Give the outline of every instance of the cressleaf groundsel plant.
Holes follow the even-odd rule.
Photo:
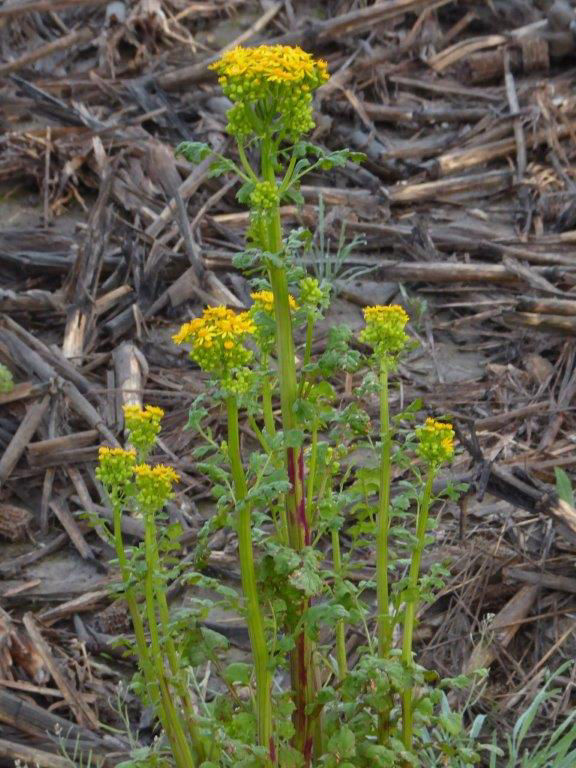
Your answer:
[[[356,340],[347,326],[332,326],[320,352],[314,342],[316,326],[329,307],[330,285],[307,275],[297,256],[310,242],[309,233],[300,229],[285,233],[281,219],[281,204],[301,201],[299,185],[307,174],[362,161],[361,154],[342,150],[328,152],[302,138],[313,128],[312,93],[328,79],[326,63],[293,46],[266,45],[230,50],[212,65],[230,102],[227,131],[235,143],[236,160],[214,153],[206,143],[184,142],[177,151],[193,163],[212,156],[211,174],[236,174],[241,184],[236,198],[250,210],[246,249],[234,261],[253,281],[252,306],[242,313],[223,307],[207,307],[172,336],[206,376],[206,393],[194,402],[187,427],[196,432],[195,469],[211,480],[216,505],[187,560],[179,557],[179,527],[164,523],[164,510],[180,480],[175,471],[152,460],[161,424],[161,408],[126,406],[127,449],[102,447],[98,475],[113,511],[112,538],[122,579],[118,587],[131,615],[138,672],[133,685],[144,703],[153,707],[163,736],[154,745],[154,757],[178,768],[272,768],[417,766],[420,746],[438,755],[439,765],[461,766],[479,762],[479,755],[460,734],[464,725],[455,713],[441,711],[445,688],[467,681],[442,681],[417,663],[412,649],[417,610],[443,582],[441,565],[421,573],[422,551],[426,545],[438,471],[453,455],[454,434],[450,424],[430,419],[414,429],[418,402],[393,413],[390,395],[400,358],[410,348],[409,317],[401,306],[375,306],[364,309],[365,325]],[[205,568],[211,536],[225,526],[237,532],[241,591],[207,575]],[[209,628],[206,620],[214,606],[244,615],[251,647],[251,663],[228,662],[226,638]],[[127,547],[122,530],[123,514],[140,515],[146,532],[143,545]],[[189,603],[176,609],[167,600],[167,586],[176,580],[191,587]],[[363,403],[373,394],[379,398],[379,430],[375,431]],[[351,402],[342,397],[339,384],[346,373],[359,385]],[[359,564],[375,551],[374,580],[358,577]],[[224,415],[224,433],[210,428],[209,408]],[[245,422],[253,440],[241,438],[241,424]]]

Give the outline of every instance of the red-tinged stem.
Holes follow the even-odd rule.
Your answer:
[[[295,707],[293,717],[295,732],[293,745],[303,755],[305,768],[312,765],[314,739],[312,718],[310,714],[314,700],[316,687],[312,666],[313,645],[306,635],[301,619],[310,602],[304,599],[293,611],[292,632],[298,627],[290,663],[292,687]],[[269,269],[270,282],[274,296],[279,389],[283,430],[285,434],[298,427],[295,409],[298,393],[293,334],[287,275],[284,267],[271,265]],[[285,498],[289,545],[298,552],[311,543],[310,523],[307,517],[303,452],[301,447],[287,447],[285,456],[290,488]],[[266,217],[261,228],[262,238],[262,248],[273,254],[281,254],[283,247],[280,213],[277,205]],[[263,178],[276,184],[274,149],[270,140],[266,138],[262,141],[261,161]]]

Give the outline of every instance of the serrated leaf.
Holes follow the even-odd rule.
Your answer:
[[[180,143],[176,148],[175,152],[176,156],[181,155],[187,160],[192,163],[197,164],[212,154],[212,150],[209,145],[204,142],[186,141]]]
[[[343,724],[338,731],[328,740],[328,750],[332,753],[338,756],[339,759],[353,757],[356,753],[356,741],[354,733],[351,728]]]
[[[228,172],[236,172],[236,167],[235,163],[231,160],[225,157],[218,157],[211,165],[208,174],[208,178],[213,178],[218,177]]]
[[[226,667],[224,674],[224,679],[230,683],[237,684],[248,685],[250,681],[252,673],[252,666],[246,663],[240,662],[233,662]]]

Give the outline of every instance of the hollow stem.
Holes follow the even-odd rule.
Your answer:
[[[271,676],[264,624],[259,600],[254,562],[251,520],[251,506],[246,500],[248,489],[240,451],[238,413],[238,404],[235,396],[229,396],[226,400],[228,435],[228,451],[238,512],[238,538],[242,585],[246,606],[246,617],[254,662],[256,682],[256,703],[259,745],[269,750],[270,762],[275,765],[275,746],[272,729]]]
[[[404,617],[402,652],[402,661],[407,668],[411,668],[414,664],[412,655],[413,637],[418,596],[418,585],[422,555],[425,542],[431,496],[435,473],[434,467],[431,465],[428,470],[426,481],[419,507],[416,530],[416,544],[412,554],[408,581],[407,596]],[[413,690],[411,686],[402,691],[402,734],[404,746],[409,752],[412,748],[413,734]]]

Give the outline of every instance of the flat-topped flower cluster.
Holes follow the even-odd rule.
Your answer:
[[[297,136],[311,129],[313,125],[311,105],[313,91],[329,79],[326,61],[317,59],[298,47],[279,45],[263,45],[252,48],[238,47],[226,53],[210,67],[220,75],[219,82],[224,93],[234,104],[228,115],[228,130],[232,135],[243,136],[253,133],[260,135],[272,128],[277,128],[293,136]],[[275,126],[273,118],[280,118]]]

